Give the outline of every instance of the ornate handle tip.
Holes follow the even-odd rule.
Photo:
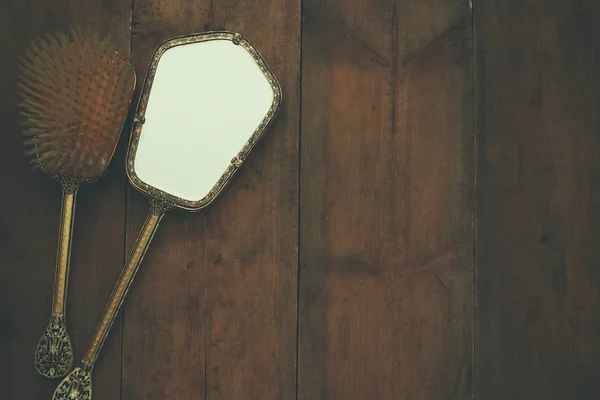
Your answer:
[[[92,400],[92,394],[91,366],[83,361],[79,366],[72,371],[57,387],[53,395],[52,400]]]
[[[49,323],[37,346],[35,354],[35,367],[40,375],[53,379],[65,376],[71,368],[73,363],[73,353],[71,341],[66,330],[64,315],[53,314]]]

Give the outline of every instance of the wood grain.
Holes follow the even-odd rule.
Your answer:
[[[27,44],[39,35],[56,30],[64,31],[73,23],[90,24],[103,34],[111,37],[110,43],[122,53],[128,56],[131,4],[115,0],[101,2],[89,0],[81,1],[12,1],[0,2],[0,94],[0,118],[3,123],[0,135],[0,185],[3,189],[0,198],[0,385],[3,399],[49,399],[57,383],[37,375],[34,368],[33,357],[35,346],[50,317],[61,195],[59,186],[38,171],[31,170],[24,155],[16,99],[16,58]],[[67,320],[77,360],[81,357],[123,261],[124,253],[125,177],[123,173],[121,147],[105,176],[99,182],[83,186],[79,192],[76,211],[68,302]],[[116,399],[120,394],[120,335],[118,330],[108,343],[106,355],[94,372],[95,400]]]
[[[600,4],[593,0],[548,2],[536,0],[480,3],[476,8],[476,120],[478,144],[477,214],[477,372],[476,393],[480,399],[597,399],[600,395],[600,268],[600,254],[597,249],[597,239],[600,234],[600,145],[598,108],[600,104]]]
[[[22,150],[15,86],[17,54],[36,35],[76,23],[93,22],[125,54],[131,45],[139,83],[143,80],[151,52],[161,41],[176,35],[219,29],[239,31],[256,45],[283,85],[284,102],[279,119],[216,204],[198,215],[174,211],[166,216],[131,291],[122,316],[112,330],[94,372],[94,400],[235,399],[486,399],[597,399],[600,394],[600,274],[595,239],[600,233],[600,147],[598,107],[600,103],[600,3],[594,0],[477,1],[472,17],[470,0],[373,1],[313,0],[7,0],[0,2],[0,188],[0,386],[2,399],[49,399],[56,383],[35,374],[32,351],[49,318],[60,205],[60,187],[38,172],[31,171]],[[79,360],[149,207],[145,198],[125,184],[123,141],[104,179],[79,190],[68,302],[68,323]]]
[[[300,221],[299,356],[298,399],[472,399],[473,220],[472,39],[469,2],[449,2],[440,0],[383,2],[322,0],[304,2],[303,29]]]
[[[136,70],[142,73],[156,45],[169,37],[209,30],[228,30],[240,32],[258,48],[282,85],[284,101],[277,121],[244,165],[222,197],[210,208],[197,214],[173,212],[166,216],[142,265],[125,310],[124,399],[290,399],[295,397],[297,238],[299,103],[299,39],[300,5],[298,1],[265,0],[259,1],[187,1],[135,0],[133,19],[133,51],[136,56]],[[147,208],[145,199],[138,193],[130,191],[127,224],[127,244],[132,246]]]

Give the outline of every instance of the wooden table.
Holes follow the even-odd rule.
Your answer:
[[[59,186],[28,166],[22,150],[15,85],[17,56],[24,46],[40,34],[76,23],[93,23],[124,54],[130,54],[141,83],[151,53],[160,42],[172,36],[221,29],[239,31],[258,47],[282,84],[285,100],[278,120],[221,199],[205,213],[170,213],[165,219],[94,371],[94,400],[342,399],[463,400],[600,399],[600,251],[596,247],[600,225],[600,1],[536,0],[478,1],[448,0],[351,1],[347,0],[3,0],[0,4],[0,188],[0,398],[10,400],[49,399],[56,383],[37,376],[32,353],[49,316],[60,198]],[[147,211],[146,199],[129,186],[123,169],[128,128],[105,178],[79,190],[67,320],[79,360]]]

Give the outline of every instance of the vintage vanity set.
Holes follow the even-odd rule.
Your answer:
[[[35,350],[35,367],[41,375],[51,378],[65,377],[54,392],[53,400],[90,400],[92,396],[92,371],[100,351],[163,216],[171,209],[198,211],[212,203],[226,186],[270,125],[282,101],[281,89],[276,79],[252,44],[238,33],[210,32],[174,38],[164,42],[155,51],[149,65],[134,115],[125,165],[130,184],[149,198],[149,212],[92,337],[86,353],[74,369],[71,341],[66,328],[66,304],[71,243],[77,191],[80,185],[101,178],[113,155],[129,109],[136,82],[135,74],[130,64],[93,32],[85,29],[74,29],[67,34],[48,35],[31,46],[21,59],[19,87],[27,148],[26,153],[32,156],[32,164],[58,182],[63,190],[53,301],[50,321]]]

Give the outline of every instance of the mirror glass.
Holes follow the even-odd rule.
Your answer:
[[[182,199],[195,202],[206,197],[253,135],[263,124],[274,104],[277,86],[274,79],[270,81],[257,59],[259,53],[251,54],[251,48],[237,44],[231,40],[222,39],[177,45],[166,49],[159,58],[151,84],[133,163],[133,170],[142,183]]]

